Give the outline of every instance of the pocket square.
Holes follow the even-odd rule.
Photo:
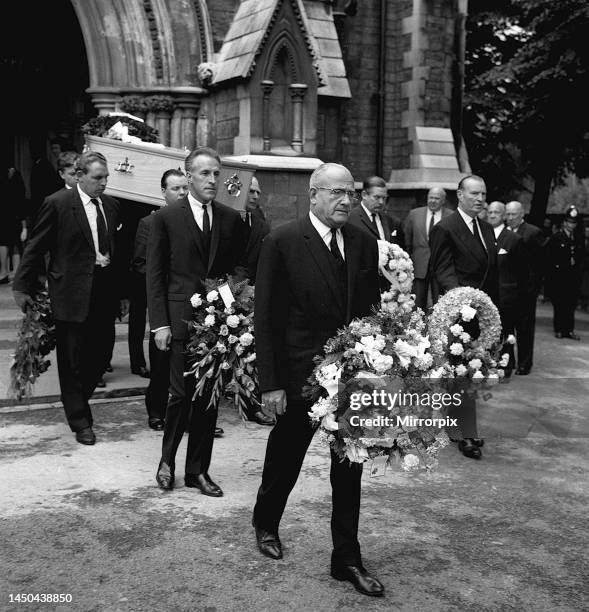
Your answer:
[[[396,229],[391,232],[391,237],[395,237],[397,235],[397,231]]]
[[[503,255],[508,253],[509,252],[504,249],[505,248],[500,248],[499,252],[498,250],[498,255]]]

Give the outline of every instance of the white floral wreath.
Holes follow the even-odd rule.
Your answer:
[[[501,338],[501,324],[498,310],[486,293],[480,290],[469,287],[459,287],[450,291],[440,298],[434,307],[428,323],[429,338],[434,352],[445,352],[449,339],[449,328],[460,320],[469,322],[477,315],[480,331],[477,341],[484,350],[490,350]]]

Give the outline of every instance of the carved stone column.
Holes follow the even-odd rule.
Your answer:
[[[308,86],[304,84],[291,84],[289,87],[292,101],[293,117],[293,129],[291,145],[295,152],[303,152],[304,147],[303,138],[303,102]]]
[[[93,104],[98,111],[99,116],[104,116],[116,110],[116,106],[119,99],[119,94],[112,92],[93,92],[88,90],[92,98]]]
[[[182,148],[182,117],[183,111],[177,106],[172,113],[171,126],[171,146],[175,148]]]
[[[263,80],[261,83],[263,94],[262,121],[263,151],[268,153],[271,149],[270,118],[270,97],[272,93],[274,85],[274,81],[270,80]]]
[[[170,126],[171,114],[167,111],[161,110],[156,113],[156,127],[158,131],[159,135],[160,142],[166,146],[170,146]]]
[[[146,115],[145,119],[145,123],[151,127],[156,128],[156,115],[154,111],[150,110],[149,110]]]
[[[178,107],[182,110],[181,131],[181,148],[185,147],[190,150],[194,150],[196,143],[196,121],[201,99],[190,96],[182,96],[177,98]]]

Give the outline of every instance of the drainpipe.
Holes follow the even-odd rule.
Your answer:
[[[387,11],[387,0],[380,0],[380,18],[379,41],[378,87],[377,100],[377,128],[376,166],[376,174],[380,176],[384,176],[384,133],[385,101],[385,81],[386,59],[386,33]]]

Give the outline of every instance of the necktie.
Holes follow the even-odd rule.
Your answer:
[[[371,213],[371,221],[374,228],[377,232],[378,234],[378,227],[376,223],[376,217],[375,213]]]
[[[436,214],[432,212],[430,218],[429,226],[428,227],[427,236],[429,237],[434,226],[435,215]]]
[[[478,227],[478,223],[477,223],[475,218],[474,217],[472,221],[473,227],[473,233],[476,240],[478,244],[481,248],[483,253],[486,257],[486,249],[482,240]]]
[[[331,234],[332,234],[330,242],[330,250],[336,261],[339,265],[343,265],[345,262],[337,242],[337,229],[333,228],[335,229],[331,229]]]
[[[208,208],[207,204],[203,204],[203,228],[202,228],[206,251],[208,252],[210,245],[210,236],[211,232],[210,225],[210,221],[208,213]]]
[[[246,242],[249,238],[251,233],[251,213],[247,211],[244,220],[244,230]]]
[[[249,227],[251,227],[251,214],[252,213],[248,212],[246,214],[246,225]]]
[[[91,202],[95,205],[97,214],[97,223],[98,245],[98,249],[101,254],[107,255],[109,251],[108,244],[108,238],[106,224],[104,217],[100,208],[98,199],[92,197]]]

